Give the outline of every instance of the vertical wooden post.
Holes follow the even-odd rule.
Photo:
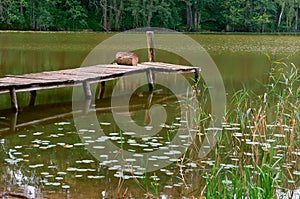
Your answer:
[[[98,82],[97,90],[96,99],[103,99],[104,94],[105,90],[105,82],[100,82],[99,84]]]
[[[92,93],[90,88],[90,84],[86,81],[84,81],[83,84],[83,89],[85,94],[85,98],[87,99],[91,99],[92,97]]]
[[[11,114],[11,119],[10,128],[12,132],[15,132],[16,131],[17,123],[18,116],[18,112],[17,111]]]
[[[32,90],[34,91],[30,91],[30,99],[29,106],[34,106],[36,98],[36,94],[37,96],[36,91],[37,90]]]
[[[90,111],[91,106],[92,102],[91,98],[89,99],[87,99],[84,101],[83,114],[88,114]]]
[[[13,110],[13,111],[17,112],[18,110],[18,105],[16,92],[14,87],[10,89],[11,104],[11,106]]]
[[[148,31],[146,32],[147,40],[148,56],[149,62],[154,62],[155,60],[154,43],[154,32],[152,31]],[[149,91],[153,91],[154,89],[154,74],[152,70],[150,69],[146,71],[147,78],[148,80]]]
[[[154,32],[152,31],[147,31],[146,33],[147,39],[148,55],[149,62],[154,62],[155,60],[154,44]]]
[[[198,81],[198,79],[200,74],[200,70],[198,67],[197,69],[195,69],[194,75],[195,81],[196,84]]]
[[[97,99],[103,99],[105,88],[105,82],[100,82],[100,87],[99,98]]]
[[[144,121],[144,125],[149,125],[151,121],[150,113],[150,109],[152,104],[153,94],[153,93],[152,91],[148,97],[147,102],[145,109],[146,108]]]
[[[154,89],[154,75],[152,70],[150,69],[149,68],[146,72],[148,83],[149,91],[153,91]]]

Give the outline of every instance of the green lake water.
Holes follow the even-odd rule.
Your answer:
[[[72,88],[55,89],[44,91],[38,91],[36,104],[34,108],[27,108],[29,93],[17,93],[21,108],[20,113],[14,113],[9,110],[10,104],[9,94],[0,94],[0,143],[0,192],[10,192],[19,193],[30,198],[117,198],[124,194],[139,198],[144,197],[145,193],[157,193],[163,198],[184,198],[202,192],[198,186],[205,183],[205,174],[210,171],[214,162],[209,156],[198,161],[181,161],[180,157],[170,160],[169,156],[150,157],[150,161],[170,161],[169,165],[146,174],[138,162],[139,155],[133,156],[138,159],[127,158],[125,162],[130,166],[123,170],[117,160],[118,151],[106,151],[105,145],[108,141],[116,148],[123,149],[136,154],[142,154],[158,150],[172,151],[176,154],[178,145],[169,146],[170,142],[175,136],[174,132],[186,122],[180,117],[180,106],[177,99],[172,98],[168,92],[162,92],[163,87],[152,95],[145,88],[140,88],[130,99],[130,121],[126,121],[123,125],[130,125],[131,121],[145,128],[145,135],[139,137],[134,135],[135,131],[122,132],[115,121],[110,108],[110,95],[115,82],[108,82],[104,100],[95,103],[97,121],[85,120],[84,128],[76,128],[72,112]],[[245,87],[255,92],[262,90],[262,82],[266,80],[270,65],[264,53],[268,53],[275,58],[285,57],[300,49],[300,37],[284,35],[246,35],[208,34],[186,34],[205,48],[217,66],[223,79],[228,101],[232,98],[232,93]],[[26,32],[0,32],[0,77],[10,74],[21,74],[64,69],[79,67],[91,50],[100,43],[115,34],[109,33],[60,33]],[[159,133],[151,136],[146,135],[154,127],[147,124],[148,104],[150,96],[153,102],[160,103],[168,113],[166,123],[162,125]],[[287,189],[291,190],[300,186],[299,182],[300,170],[298,163],[300,149],[296,147],[294,154],[289,163],[291,176],[284,184]],[[171,53],[157,50],[155,60],[177,64],[189,64],[183,59]],[[238,124],[223,124],[223,132],[230,134],[234,134],[238,137],[240,128]],[[223,157],[224,166],[231,167],[239,156],[229,153]],[[285,148],[280,136],[269,136],[270,144],[275,142],[279,149]],[[135,52],[139,55],[140,62],[147,61],[146,49],[142,49]],[[296,53],[289,61],[300,67],[300,54]],[[166,81],[176,83],[176,76],[164,77]],[[121,109],[117,111],[119,115],[129,114]],[[183,142],[189,143],[189,138],[181,136]],[[101,132],[98,132],[97,124],[101,126]],[[187,75],[187,80],[192,76]]]

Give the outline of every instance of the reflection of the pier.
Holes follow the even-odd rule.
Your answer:
[[[0,138],[8,134],[21,131],[25,128],[30,128],[30,126],[38,124],[48,124],[60,119],[60,118],[71,117],[75,114],[86,114],[92,111],[96,111],[98,113],[104,113],[111,112],[112,108],[115,110],[120,112],[128,110],[128,105],[121,106],[117,107],[111,107],[111,98],[105,98],[95,101],[91,100],[87,100],[83,101],[73,102],[73,107],[71,102],[54,104],[43,105],[39,105],[34,107],[24,107],[20,112],[14,112],[9,109],[7,110],[0,110]],[[177,100],[178,96],[161,94],[160,90],[152,92],[147,92],[135,94],[131,96],[132,102],[129,106],[130,111],[134,111],[144,109],[148,110],[153,104],[158,104],[172,101]],[[115,99],[122,101],[123,96],[119,96]],[[145,116],[145,123],[149,120],[147,113]]]

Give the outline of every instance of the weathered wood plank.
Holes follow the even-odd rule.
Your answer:
[[[161,62],[145,62],[141,64],[144,65],[151,67],[158,68],[164,68],[177,69],[184,70],[182,69],[187,69],[189,70],[194,68],[196,67],[190,66],[186,66],[174,64],[165,63]]]

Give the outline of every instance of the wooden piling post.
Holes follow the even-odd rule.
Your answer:
[[[196,84],[197,83],[200,75],[200,69],[198,68],[197,67],[194,71],[194,76]]]
[[[95,99],[103,99],[104,94],[105,90],[105,81],[98,83],[97,96],[96,94],[97,98]]]
[[[147,40],[148,56],[149,62],[154,62],[155,60],[154,43],[154,32],[152,31],[148,31],[146,32]],[[153,91],[154,89],[154,74],[152,70],[150,69],[146,71],[146,73],[148,81],[149,91]]]
[[[18,105],[16,92],[14,87],[10,89],[11,104],[11,106],[13,110],[13,111],[17,112],[18,110]]]
[[[86,100],[87,99],[91,99],[92,97],[92,93],[90,88],[90,84],[86,81],[84,81],[83,84],[83,88]]]
[[[154,75],[152,70],[150,69],[146,71],[147,78],[148,82],[149,91],[153,91],[154,89]]]
[[[85,99],[84,104],[83,110],[83,114],[88,114],[90,111],[91,106],[92,102],[91,98],[89,99]]]
[[[16,131],[18,116],[18,112],[17,111],[13,113],[12,113],[10,118],[11,118],[10,128],[12,132],[15,132]]]
[[[37,95],[35,90],[31,91],[30,92],[30,99],[29,106],[34,106],[36,98],[36,94]]]
[[[147,31],[146,33],[147,39],[148,55],[149,62],[154,62],[155,60],[154,44],[154,32],[152,31]]]

